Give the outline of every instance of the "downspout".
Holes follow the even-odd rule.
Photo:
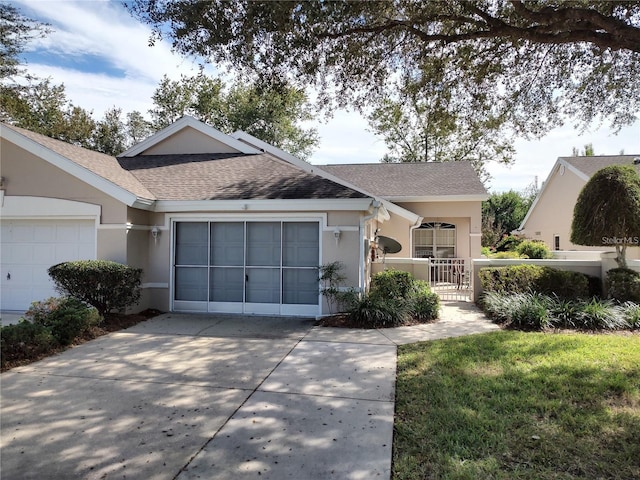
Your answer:
[[[359,230],[360,234],[359,259],[360,259],[359,272],[359,289],[362,294],[364,294],[366,289],[365,270],[367,252],[364,251],[364,235],[366,222],[378,216],[381,202],[373,199],[372,204],[374,211],[369,215],[364,216],[360,218]]]

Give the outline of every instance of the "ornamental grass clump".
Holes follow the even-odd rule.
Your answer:
[[[621,304],[612,300],[593,298],[589,300],[580,299],[572,300],[556,296],[550,296],[534,292],[520,293],[486,292],[481,300],[480,304],[487,316],[506,327],[522,330],[546,330],[552,328],[561,328],[592,331],[634,329],[640,328],[640,305],[633,302],[628,302]]]
[[[393,270],[387,270],[373,276],[370,290],[366,295],[354,300],[348,314],[353,324],[365,328],[384,328],[405,325],[413,321],[418,321],[422,322],[435,320],[439,314],[439,298],[430,288],[427,282],[417,280],[408,272]]]

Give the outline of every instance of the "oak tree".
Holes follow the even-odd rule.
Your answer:
[[[168,36],[177,51],[234,67],[262,78],[285,78],[316,89],[321,105],[371,105],[378,99],[393,98],[398,84],[422,89],[432,102],[443,104],[453,90],[457,106],[466,112],[481,111],[493,120],[491,127],[526,136],[540,136],[569,119],[583,129],[595,122],[607,121],[615,129],[634,122],[640,106],[640,3],[636,1],[568,0],[457,0],[441,1],[401,0],[349,2],[222,0],[183,0],[177,1],[131,0],[126,3],[134,16],[153,27],[152,41]]]

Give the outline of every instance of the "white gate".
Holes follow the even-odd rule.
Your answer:
[[[441,300],[464,301],[473,301],[473,280],[472,263],[470,258],[430,258],[427,266],[429,278],[429,282],[432,290],[437,293]]]

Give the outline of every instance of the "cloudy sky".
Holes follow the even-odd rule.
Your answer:
[[[41,77],[50,77],[55,84],[64,83],[69,101],[92,112],[97,120],[108,107],[117,106],[126,112],[137,110],[144,113],[152,107],[151,97],[163,75],[178,79],[180,74],[195,75],[199,67],[196,61],[172,53],[169,44],[159,43],[149,48],[149,29],[132,18],[119,1],[99,0],[10,0],[27,16],[50,24],[53,31],[49,36],[31,45],[25,57],[29,72]],[[488,168],[493,178],[489,186],[490,191],[523,190],[537,178],[540,184],[547,176],[557,157],[571,155],[573,147],[583,148],[585,144],[592,143],[596,154],[617,154],[622,150],[627,154],[640,154],[640,121],[614,135],[605,127],[588,132],[580,136],[569,126],[554,130],[538,141],[516,141],[516,164],[507,167],[491,163]],[[377,162],[386,151],[384,142],[367,131],[367,123],[359,114],[340,110],[329,122],[315,125],[321,137],[320,146],[310,160],[313,164]],[[211,66],[207,73],[216,73]]]

